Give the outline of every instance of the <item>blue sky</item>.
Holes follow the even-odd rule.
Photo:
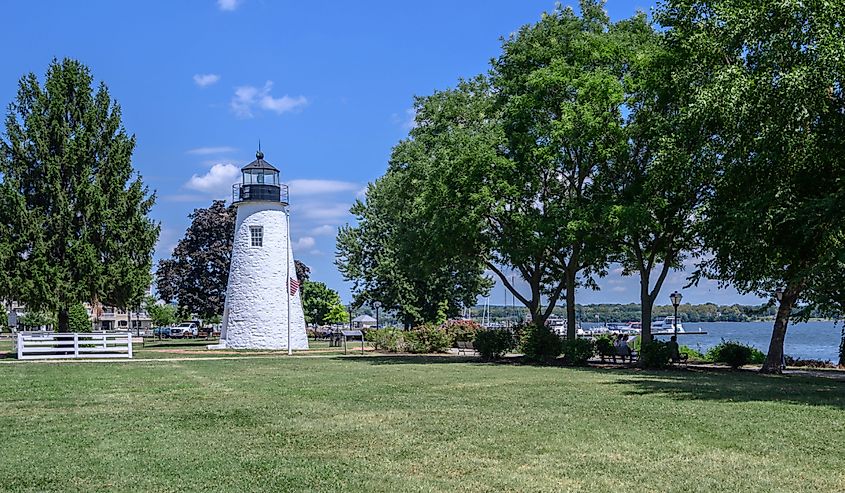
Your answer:
[[[470,77],[487,69],[489,60],[499,53],[500,37],[538,19],[543,11],[555,8],[552,0],[386,2],[306,2],[255,0],[216,0],[117,2],[96,0],[83,2],[33,1],[5,2],[3,9],[7,21],[0,35],[5,50],[0,71],[0,101],[4,106],[14,98],[18,78],[31,71],[42,77],[52,57],[73,57],[88,65],[122,105],[125,127],[138,138],[133,163],[159,198],[153,214],[163,228],[155,257],[167,256],[188,225],[187,215],[195,208],[208,206],[213,198],[228,198],[240,167],[253,159],[259,138],[267,160],[281,170],[282,180],[290,184],[295,255],[312,267],[312,277],[325,282],[349,299],[349,287],[333,266],[336,228],[352,219],[347,210],[366,185],[384,172],[392,146],[408,133],[413,96],[453,86],[460,77]],[[579,303],[638,301],[638,278],[622,278],[616,271],[602,282],[602,291],[578,293]],[[733,290],[719,291],[712,282],[684,291],[689,302],[756,302],[756,297],[739,297]],[[610,17],[620,19],[651,8],[651,2],[608,1]],[[663,295],[683,286],[684,272],[669,277]],[[504,291],[498,285],[491,294],[491,304],[504,303]]]

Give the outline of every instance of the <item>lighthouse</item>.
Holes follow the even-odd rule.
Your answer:
[[[308,343],[305,322],[290,236],[290,216],[288,186],[279,182],[279,170],[264,160],[264,154],[259,150],[254,161],[243,167],[241,183],[233,185],[232,203],[237,209],[233,246],[222,325],[220,344],[209,348],[260,349],[308,349]]]

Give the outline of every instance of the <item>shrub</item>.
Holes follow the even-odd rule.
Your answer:
[[[451,320],[446,323],[444,327],[446,331],[450,336],[452,340],[452,345],[455,346],[458,341],[474,341],[476,334],[484,330],[477,322],[470,320]]]
[[[501,358],[504,354],[513,349],[515,345],[515,341],[512,334],[508,330],[502,329],[494,329],[492,330],[481,330],[475,334],[474,345],[475,348],[483,359],[489,361]]]
[[[596,349],[596,345],[591,339],[577,338],[572,340],[566,340],[562,341],[562,349],[564,364],[575,366],[583,366],[587,365],[589,359],[595,354]]]
[[[615,354],[615,348],[612,341],[610,337],[606,335],[602,335],[595,339],[595,345],[596,351],[599,355],[603,362],[606,357],[613,357]]]
[[[818,368],[837,368],[831,361],[827,360],[808,359],[794,358],[789,356],[785,356],[785,361],[786,365],[795,367]]]
[[[765,356],[762,352],[744,344],[734,341],[724,341],[724,340],[709,350],[706,355],[707,359],[714,362],[728,364],[732,369],[737,369],[742,366],[755,362],[756,359],[761,363],[765,360]]]
[[[412,353],[435,353],[446,352],[452,345],[452,338],[445,329],[429,324],[425,324],[414,329],[404,334],[404,338],[407,350]]]
[[[391,352],[397,352],[404,351],[405,347],[404,340],[402,332],[395,328],[383,328],[381,329],[370,329],[365,332],[365,339],[370,342],[375,350]]]
[[[671,351],[668,343],[656,340],[642,344],[639,352],[641,365],[646,368],[657,369],[662,369],[667,367],[670,361]]]
[[[85,332],[92,332],[92,324],[87,311],[81,303],[77,303],[70,306],[68,310],[68,327],[70,332],[76,332],[80,333]]]
[[[704,354],[697,350],[685,345],[681,345],[679,348],[679,354],[687,356],[688,361],[706,361],[706,358]]]
[[[562,351],[562,343],[557,334],[552,331],[550,327],[544,325],[539,327],[535,324],[524,326],[520,346],[521,351],[524,355],[526,360],[533,362],[543,363],[552,361],[560,355]]]

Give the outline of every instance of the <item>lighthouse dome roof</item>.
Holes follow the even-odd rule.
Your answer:
[[[256,160],[246,165],[242,170],[267,170],[271,171],[278,172],[279,170],[269,163],[264,160],[264,156],[263,152],[259,151],[256,154]]]

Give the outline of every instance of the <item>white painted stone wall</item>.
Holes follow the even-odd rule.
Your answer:
[[[257,201],[238,203],[232,256],[222,326],[220,347],[247,349],[288,349],[287,321],[288,312],[287,295],[287,276],[296,278],[294,259],[286,222],[287,216],[281,203]],[[290,344],[292,349],[308,349],[308,340],[299,289],[290,299]],[[263,226],[263,247],[251,247],[250,226]],[[288,269],[284,266],[290,250]]]

